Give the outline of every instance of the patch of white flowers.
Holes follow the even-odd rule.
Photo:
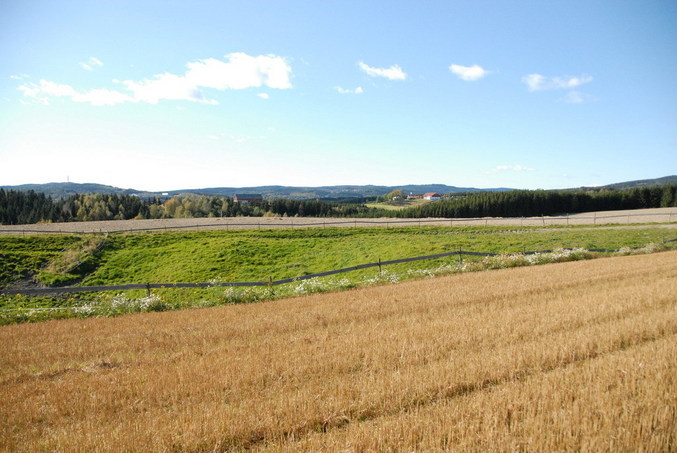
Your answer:
[[[96,312],[96,307],[89,305],[81,305],[83,306],[78,306],[73,308],[73,312],[81,316],[90,316],[95,314]]]
[[[306,294],[330,291],[349,288],[355,285],[347,278],[324,280],[320,278],[311,278],[309,279],[303,280],[296,282],[293,291],[296,294]]]
[[[223,298],[226,303],[246,303],[259,301],[267,298],[265,292],[265,290],[254,288],[228,287],[223,293]]]
[[[167,307],[160,296],[155,294],[150,295],[145,297],[134,299],[129,298],[123,295],[117,295],[111,300],[110,307],[112,311],[123,313],[131,312],[160,311],[167,309]]]
[[[394,272],[383,271],[371,278],[367,278],[362,282],[367,285],[389,283],[396,283],[400,282],[400,276]]]

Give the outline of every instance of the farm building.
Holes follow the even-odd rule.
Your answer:
[[[429,200],[439,200],[441,199],[441,195],[440,194],[431,192],[432,193],[425,193],[423,196],[424,199]]]
[[[233,199],[234,202],[247,203],[259,203],[263,201],[263,196],[260,194],[235,194],[234,198]]]

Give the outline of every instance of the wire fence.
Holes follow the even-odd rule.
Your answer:
[[[116,221],[75,222],[68,224],[48,224],[17,227],[11,226],[0,226],[0,234],[71,234],[116,233],[212,229],[264,229],[287,228],[362,227],[435,226],[450,226],[479,225],[490,226],[513,225],[527,226],[566,225],[590,225],[665,222],[670,223],[677,219],[677,210],[668,212],[652,213],[626,213],[597,215],[569,214],[558,216],[509,217],[481,218],[434,218],[406,219],[392,218],[339,220],[330,218],[303,218],[299,219],[279,217],[267,218],[251,218],[246,222],[216,217],[216,221],[201,222],[196,219],[163,219]],[[87,224],[88,228],[79,229],[74,225]],[[128,227],[120,227],[121,222],[130,222]],[[158,225],[159,221],[166,224]]]
[[[425,260],[430,260],[455,256],[493,257],[502,255],[497,253],[466,251],[460,249],[456,251],[413,257],[374,262],[290,278],[275,280],[271,278],[267,280],[246,282],[214,282],[192,283],[144,283],[113,285],[84,286],[76,287],[32,288],[5,290],[0,290],[0,295],[20,295],[34,296],[70,293],[139,290],[146,290],[150,293],[151,289],[178,288],[203,288],[226,287],[248,287],[275,286],[297,282],[305,280],[350,272],[358,270],[378,267],[380,271],[385,266]],[[599,249],[584,249],[588,252],[601,253],[617,253],[621,250]],[[521,251],[523,255],[551,253],[555,250]],[[677,242],[677,238],[664,241],[664,243]],[[572,248],[559,249],[572,251]]]

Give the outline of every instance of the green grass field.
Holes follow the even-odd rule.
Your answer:
[[[634,228],[564,228],[462,227],[286,229],[189,232],[166,232],[131,234],[110,234],[103,243],[89,235],[15,237],[0,236],[0,285],[13,286],[21,278],[24,284],[31,280],[48,284],[81,286],[135,283],[220,282],[261,281],[289,278],[366,263],[462,250],[506,254],[559,248],[614,249],[660,244],[675,237],[675,230],[649,226]],[[205,290],[159,290],[153,295],[161,297],[161,303],[146,304],[157,309],[169,309],[237,302],[247,302],[299,293],[348,288],[384,278],[373,268],[315,282],[305,282],[300,287],[248,290],[213,288]],[[124,297],[126,301],[139,300],[146,292],[135,291],[123,296],[116,296],[109,293],[85,293],[61,297],[0,296],[0,309],[31,308],[49,308],[69,306],[110,306],[113,297]],[[390,266],[386,274],[401,279],[431,275],[427,270],[458,267],[458,257]],[[74,315],[65,311],[33,313],[30,320]],[[126,310],[122,309],[105,312],[112,315]],[[92,310],[82,310],[81,315],[91,314]]]
[[[390,210],[399,211],[411,207],[423,205],[431,202],[430,200],[418,199],[413,200],[402,200],[390,202],[378,202],[366,203],[366,206],[372,208]]]

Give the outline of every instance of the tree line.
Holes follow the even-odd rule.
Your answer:
[[[665,186],[634,188],[623,190],[521,190],[498,192],[485,192],[456,197],[448,196],[439,201],[393,212],[397,217],[418,218],[431,217],[454,218],[487,217],[525,217],[598,211],[625,210],[677,206],[677,185],[663,185]]]
[[[370,209],[362,204],[333,202],[318,200],[291,200],[285,199],[265,200],[260,203],[239,203],[228,197],[197,195],[176,196],[165,200],[158,198],[145,199],[132,195],[106,194],[77,194],[64,198],[54,199],[41,193],[0,189],[0,224],[8,225],[27,224],[43,222],[64,222],[110,220],[215,217],[260,216],[265,215],[299,217],[357,217],[367,215]]]
[[[319,200],[301,200],[281,199],[265,200],[260,203],[239,203],[228,197],[197,195],[176,196],[168,199],[153,198],[147,199],[132,195],[106,194],[77,194],[55,200],[41,193],[0,189],[0,224],[9,225],[51,222],[177,218],[256,216],[323,217],[394,217],[417,218],[433,217],[452,218],[485,217],[524,217],[596,211],[667,207],[677,207],[677,184],[620,190],[521,190],[446,196],[441,200],[396,211],[368,207],[359,203],[344,203]]]

